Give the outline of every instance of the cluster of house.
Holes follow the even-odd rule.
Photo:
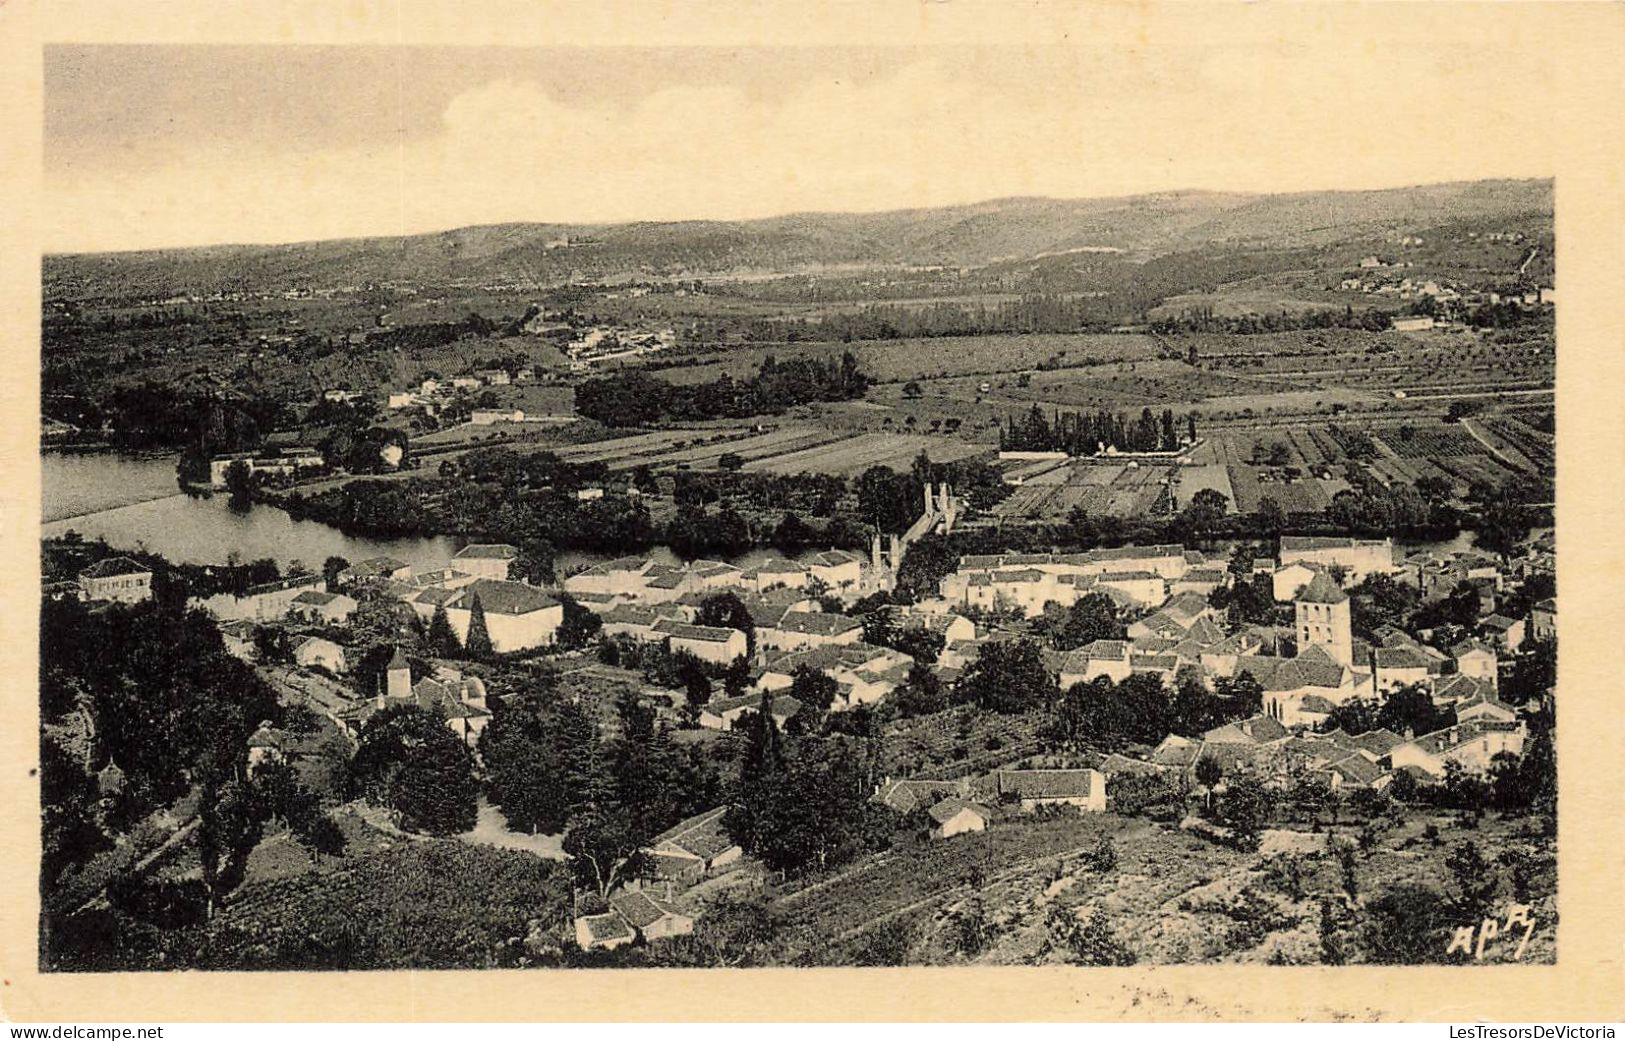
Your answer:
[[[385,408],[392,411],[410,408],[421,408],[433,414],[453,402],[459,394],[478,390],[485,387],[501,387],[532,382],[535,378],[533,369],[521,368],[513,375],[504,369],[483,369],[446,379],[424,378],[418,386],[390,392],[386,395]]]
[[[450,730],[473,747],[490,718],[485,686],[478,677],[468,676],[447,665],[436,665],[433,674],[413,682],[410,664],[397,647],[383,673],[379,689],[373,696],[345,708],[337,714],[338,720],[355,734],[376,714],[392,707],[418,707],[442,717]]]
[[[914,660],[893,649],[864,642],[864,622],[849,615],[823,611],[820,597],[855,598],[885,587],[890,578],[889,567],[847,550],[829,550],[797,562],[775,557],[747,569],[706,559],[675,567],[632,556],[600,564],[564,579],[564,589],[582,605],[600,616],[603,634],[660,643],[714,665],[726,665],[749,654],[749,639],[742,629],[696,623],[703,602],[723,591],[736,595],[750,616],[756,645],[751,667],[753,682],[745,695],[708,702],[700,716],[701,726],[728,730],[746,712],[760,708],[762,693],[774,693],[771,712],[782,723],[802,707],[788,692],[799,669],[812,669],[829,675],[837,684],[835,711],[880,701],[903,683]],[[897,624],[932,629],[949,641],[962,642],[976,638],[975,624],[938,601],[894,610]]]
[[[683,889],[719,873],[739,861],[744,852],[722,825],[726,807],[718,807],[684,820],[654,838],[645,852],[653,868],[648,878],[635,880],[628,888],[611,896],[601,908],[579,908],[574,923],[576,942],[582,949],[612,949],[639,939],[646,942],[692,933],[696,916],[680,908],[673,900]]]
[[[1084,812],[1104,812],[1107,808],[1108,774],[1097,768],[1023,768],[995,770],[981,775],[953,780],[909,779],[887,779],[877,786],[872,799],[899,814],[908,815],[924,809],[930,820],[930,836],[943,840],[961,834],[984,831],[1004,814],[1018,811],[1028,813],[1047,807],[1069,806]]]
[[[325,456],[318,450],[307,446],[292,446],[278,449],[269,454],[238,453],[213,456],[210,461],[210,482],[213,489],[224,489],[227,485],[228,475],[234,464],[242,463],[249,475],[268,475],[276,477],[294,477],[318,471],[326,466]]]
[[[596,326],[586,331],[564,347],[572,373],[587,371],[595,364],[653,353],[672,348],[676,343],[675,330],[668,328],[653,332],[622,329],[608,326]]]
[[[1437,280],[1404,277],[1397,280],[1351,276],[1342,280],[1338,286],[1342,290],[1409,301],[1431,300],[1446,306],[1477,307],[1507,303],[1532,308],[1555,303],[1555,288],[1544,286],[1509,292],[1470,289]],[[1410,265],[1387,263],[1375,255],[1362,258],[1359,266],[1363,270],[1406,267]],[[1405,316],[1395,316],[1395,328],[1400,329]]]
[[[1455,704],[1456,723],[1429,734],[1398,734],[1384,728],[1353,735],[1338,728],[1323,732],[1300,732],[1265,714],[1219,726],[1194,739],[1170,734],[1143,759],[1114,753],[1104,758],[1099,767],[1108,778],[1128,774],[1157,774],[1191,785],[1198,784],[1197,764],[1206,758],[1217,763],[1225,777],[1249,775],[1279,786],[1303,778],[1322,781],[1331,791],[1383,790],[1402,772],[1422,784],[1436,784],[1446,777],[1448,764],[1454,763],[1471,774],[1487,772],[1497,754],[1522,755],[1529,730],[1516,710],[1483,690]]]

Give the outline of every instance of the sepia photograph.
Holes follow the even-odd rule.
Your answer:
[[[1559,961],[1557,552],[1558,178],[1545,111],[1526,92],[1552,75],[1551,55],[1503,39],[1471,74],[1472,112],[1433,98],[1445,43],[1428,37],[1382,57],[1383,90],[1368,90],[1373,58],[1310,37],[1257,67],[1220,36],[1174,40],[1156,63],[1130,48],[985,44],[829,46],[49,43],[43,49],[38,581],[38,971],[49,974],[206,971],[1113,966],[1553,966]]]

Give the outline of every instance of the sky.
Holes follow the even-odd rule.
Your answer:
[[[1524,99],[1554,74],[1549,59],[1515,39],[1439,40],[1425,33],[1397,48],[1337,47],[1331,39],[1275,41],[1267,60],[1222,39],[1159,38],[1142,47],[1058,46],[559,48],[379,46],[51,45],[45,54],[45,247],[53,253],[405,234],[508,221],[575,222],[752,218],[804,211],[869,211],[957,204],[1011,196],[1096,197],[1181,189],[1257,192],[1370,188],[1493,177],[1550,176],[1550,114]]]

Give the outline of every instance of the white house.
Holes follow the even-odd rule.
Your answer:
[[[999,797],[1015,799],[1025,811],[1048,805],[1072,805],[1091,812],[1105,812],[1107,803],[1105,774],[1093,769],[1035,769],[1000,771],[995,775]]]
[[[482,578],[504,581],[509,579],[512,564],[519,556],[517,548],[507,544],[472,543],[464,547],[453,557],[452,567],[467,574]]]
[[[527,650],[553,643],[563,619],[563,606],[560,601],[533,586],[514,582],[481,579],[457,591],[459,598],[447,606],[448,617],[460,639],[466,641],[473,605],[477,597],[483,611],[494,650],[499,653]]]
[[[1505,752],[1517,756],[1522,756],[1526,730],[1521,723],[1503,721],[1481,716],[1395,746],[1388,755],[1394,770],[1409,766],[1417,768],[1436,778],[1444,777],[1446,763],[1455,762],[1469,772],[1480,773],[1487,772],[1495,755]]]
[[[1493,684],[1498,681],[1498,657],[1494,649],[1477,640],[1466,640],[1452,647],[1451,654],[1456,663],[1457,671],[1460,675],[1487,681]]]
[[[1289,602],[1295,599],[1299,590],[1308,584],[1319,571],[1305,562],[1295,562],[1277,568],[1271,576],[1272,592],[1273,598],[1278,602]]]
[[[320,667],[333,674],[341,674],[346,671],[347,666],[344,648],[338,644],[321,637],[308,636],[299,640],[294,647],[293,654],[295,662],[302,667]]]
[[[654,630],[655,634],[668,638],[671,652],[685,651],[704,661],[714,664],[726,665],[748,653],[748,640],[745,633],[734,628],[696,625],[669,619],[655,623]]]
[[[315,590],[306,590],[293,598],[289,610],[289,615],[319,624],[340,624],[347,621],[358,605],[354,599],[346,595]]]
[[[97,561],[79,574],[79,583],[83,599],[90,601],[108,601],[124,603],[138,603],[151,598],[152,572],[126,557],[118,556]]]
[[[861,641],[864,623],[850,616],[817,612],[788,611],[773,626],[757,630],[758,641],[763,647],[774,650],[791,651],[836,644],[849,645]]]
[[[931,836],[936,839],[946,839],[960,834],[985,831],[992,816],[992,811],[981,805],[958,798],[948,798],[931,807],[928,812],[935,823],[931,830]]]

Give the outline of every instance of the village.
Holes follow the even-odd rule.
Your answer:
[[[869,776],[869,800],[936,843],[1011,827],[1025,815],[1120,813],[1151,784],[1221,804],[1245,781],[1281,798],[1315,784],[1333,804],[1387,797],[1397,804],[1515,772],[1552,706],[1550,685],[1530,687],[1530,662],[1553,648],[1557,632],[1552,537],[1536,532],[1516,554],[1405,552],[1391,539],[1289,535],[1211,556],[1178,544],[958,556],[930,596],[899,590],[897,569],[924,535],[949,533],[970,509],[948,486],[927,487],[919,520],[902,536],[874,534],[869,553],[835,549],[738,565],[706,558],[672,564],[637,555],[605,560],[541,584],[519,577],[517,546],[472,542],[432,570],[380,556],[196,598],[187,604],[213,619],[228,654],[253,665],[284,703],[308,710],[352,747],[390,710],[418,709],[440,720],[470,753],[477,774],[490,768],[482,735],[536,662],[568,680],[569,696],[612,733],[615,697],[635,699],[662,732],[721,754],[768,731],[876,733],[883,748],[896,725],[991,704],[987,687],[1025,682],[1009,662],[1034,650],[1048,694],[1030,708],[1046,720],[1095,713],[1127,691],[1154,690],[1170,705],[1201,697],[1203,724],[1132,736],[1073,720],[1070,740],[1057,739],[1053,721],[977,750],[907,762],[890,752]],[[639,870],[598,892],[576,889],[571,937],[581,952],[650,945],[691,934],[719,895],[773,872],[748,852],[725,803],[669,824],[643,847]],[[94,610],[152,600],[154,570],[114,554],[45,589],[48,599],[80,601]],[[300,761],[314,740],[264,721],[250,737],[248,767]],[[1245,842],[1262,822],[1178,812],[1173,822],[1222,843]],[[565,858],[569,848],[483,823],[473,838]],[[116,759],[101,768],[99,784],[119,784]]]

